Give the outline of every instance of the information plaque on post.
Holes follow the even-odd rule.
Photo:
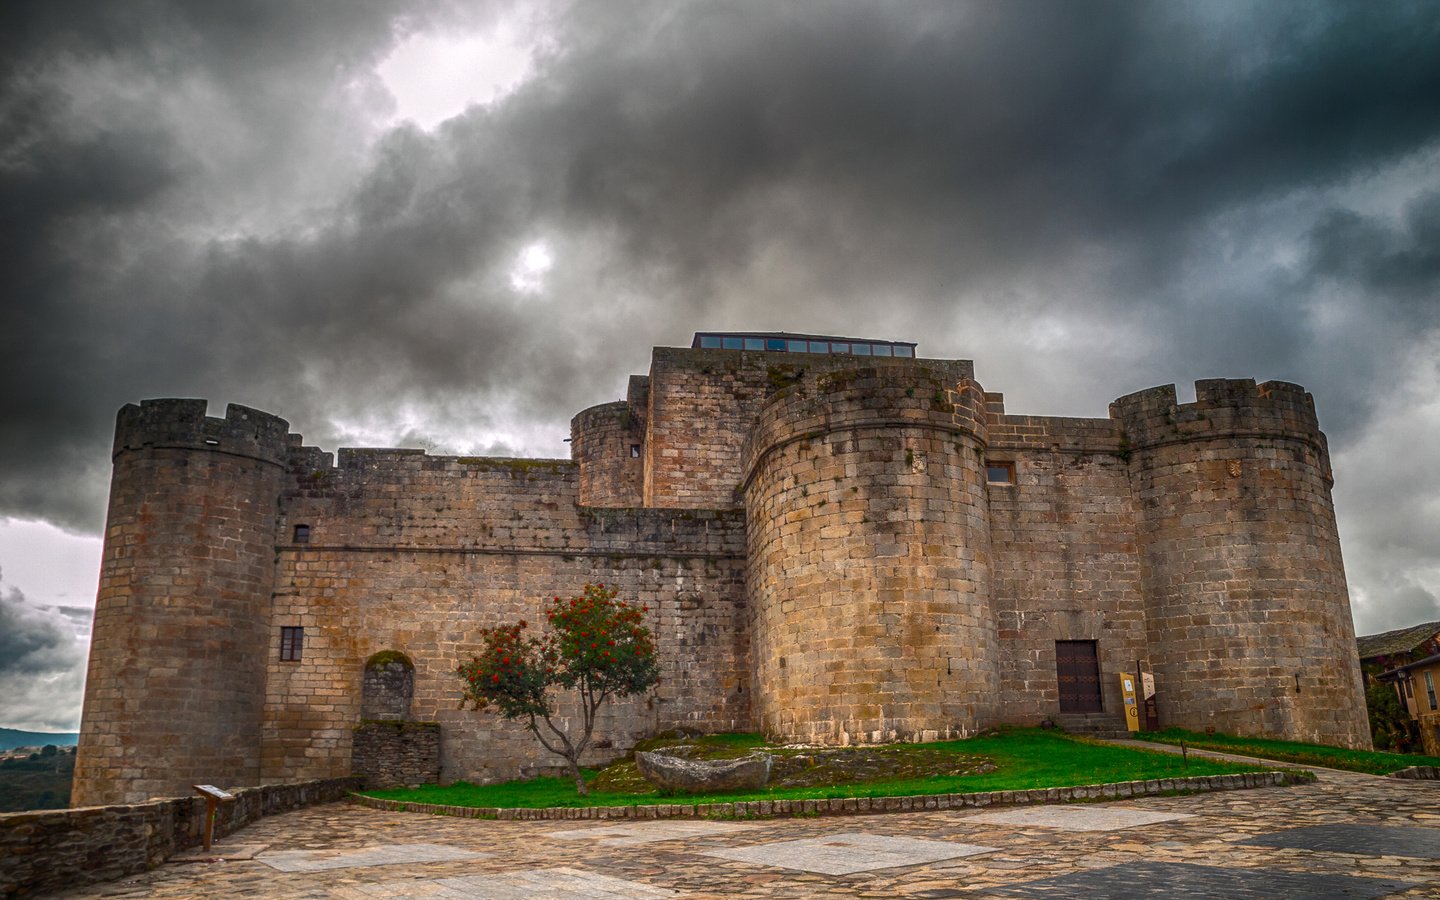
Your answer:
[[[1139,674],[1140,678],[1140,697],[1143,708],[1145,731],[1156,731],[1160,730],[1154,674],[1150,672],[1141,670]]]
[[[205,850],[211,850],[215,815],[220,802],[234,801],[234,795],[212,785],[192,785],[198,794],[206,799],[206,809],[203,833],[203,846]]]
[[[1137,703],[1137,694],[1135,680],[1133,676],[1127,673],[1121,673],[1119,677],[1124,705],[1127,730],[1132,733],[1140,731],[1139,707]]]

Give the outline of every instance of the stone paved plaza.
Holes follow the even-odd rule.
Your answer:
[[[265,849],[226,861],[175,862],[131,879],[69,892],[64,897],[248,898],[430,900],[569,900],[573,898],[871,897],[931,899],[975,897],[1196,898],[1440,897],[1440,783],[1399,780],[1321,770],[1319,783],[1300,786],[1094,804],[751,821],[547,822],[464,820],[335,804],[263,819],[217,845]]]

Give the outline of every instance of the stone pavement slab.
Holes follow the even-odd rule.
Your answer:
[[[1375,898],[1413,887],[1413,883],[1396,880],[1259,869],[1232,868],[1180,863],[1140,862],[1085,871],[992,889],[981,896],[1056,898],[1084,897],[1088,900],[1129,900],[1133,898],[1165,898],[1169,900],[1225,898],[1264,900],[1279,898],[1326,900],[1339,897]]]
[[[1079,806],[1049,806],[1029,807],[965,816],[964,823],[998,824],[1040,826],[1067,831],[1112,831],[1139,826],[1193,818],[1187,814],[1154,811],[1112,806],[1083,805]]]
[[[249,860],[268,849],[269,844],[253,843],[218,843],[212,844],[212,848],[207,851],[202,846],[173,855],[168,861],[173,863],[192,862],[229,861]]]
[[[675,891],[586,871],[563,867],[487,875],[464,876],[424,881],[391,882],[342,888],[332,892],[335,900],[480,900],[636,900],[676,897]]]
[[[847,832],[820,837],[749,846],[701,851],[702,855],[758,864],[836,875],[910,866],[993,852],[995,848],[959,843],[855,832]]]
[[[1244,844],[1269,847],[1388,856],[1440,859],[1440,828],[1334,824],[1294,828],[1261,835],[1245,840]]]
[[[577,829],[569,829],[549,832],[546,836],[553,839],[566,840],[595,840],[606,846],[625,846],[706,836],[725,835],[750,829],[752,825],[702,820],[661,820],[623,825],[609,825]]]
[[[261,863],[283,872],[311,872],[335,869],[422,863],[482,858],[490,855],[445,845],[419,843],[415,844],[389,844],[342,851],[314,850],[296,850],[267,853],[255,858]]]
[[[678,820],[703,827],[695,836],[619,846],[605,843],[613,826],[673,823],[677,820],[522,821],[434,816],[332,804],[266,817],[226,840],[268,844],[276,851],[324,851],[330,857],[383,844],[431,844],[471,851],[473,858],[312,871],[278,871],[257,859],[168,865],[114,882],[78,887],[48,900],[269,900],[367,900],[384,895],[453,899],[492,885],[515,890],[517,873],[567,868],[629,883],[630,896],[646,897],[645,889],[671,892],[685,900],[834,900],[857,897],[914,900],[1001,896],[998,891],[1091,871],[1111,871],[1106,879],[1145,864],[1218,868],[1243,875],[1235,896],[1253,888],[1276,900],[1305,888],[1304,882],[1264,881],[1265,874],[1306,874],[1325,879],[1338,890],[1352,879],[1408,884],[1385,900],[1440,899],[1440,858],[1392,856],[1382,840],[1332,851],[1283,848],[1245,842],[1259,836],[1312,826],[1354,826],[1376,836],[1384,828],[1440,828],[1440,783],[1321,771],[1317,783],[1179,796],[1134,798],[1093,807],[1189,816],[1115,831],[1080,831],[1030,825],[975,822],[958,810],[927,810],[848,817],[821,816],[731,821]],[[946,844],[980,845],[1000,850],[915,865],[834,875],[704,855],[737,844],[752,846],[795,841],[833,841],[846,830]],[[1227,896],[1225,883],[1198,881],[1202,888],[1175,896]],[[604,834],[605,838],[546,839],[560,828]],[[531,880],[526,897],[562,896],[563,887],[543,888]],[[1215,874],[1188,870],[1170,881],[1182,887]],[[1172,869],[1137,870],[1158,878]],[[709,826],[744,827],[732,834]],[[590,892],[613,889],[597,880]],[[1005,811],[996,805],[973,813]]]

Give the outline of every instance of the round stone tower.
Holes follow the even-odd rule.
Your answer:
[[[75,806],[136,802],[154,796],[190,795],[192,784],[253,785],[260,782],[260,749],[266,666],[272,643],[268,628],[281,483],[287,451],[287,422],[270,415],[231,404],[224,419],[207,418],[204,400],[157,400],[123,407],[118,416],[109,509],[72,800]]]
[[[1319,429],[1311,396],[1295,384],[1246,380],[1197,381],[1197,402],[1178,406],[1173,384],[1117,399],[1111,410],[1126,434],[1138,523],[1148,630],[1161,724],[1364,748],[1371,746],[1351,616],[1330,490],[1332,480],[1325,438]]]
[[[579,501],[581,505],[603,507],[632,507],[641,505],[643,490],[643,460],[642,455],[643,429],[629,402],[619,401],[588,408],[573,417],[571,423],[571,458],[579,465]]]
[[[755,686],[761,727],[773,738],[836,744],[935,739],[969,734],[993,720],[997,689],[996,630],[989,590],[989,530],[983,454],[986,444],[984,400],[979,386],[966,377],[957,383],[919,364],[835,371],[807,378],[776,393],[762,409],[743,450],[748,559],[747,581],[752,611]]]

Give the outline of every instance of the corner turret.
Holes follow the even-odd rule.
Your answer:
[[[1325,439],[1318,426],[1311,395],[1287,381],[1217,380],[1197,381],[1195,403],[1178,404],[1173,384],[1118,398],[1110,413],[1123,427],[1136,506],[1149,639],[1162,723],[1368,749],[1370,740],[1330,486],[1332,481]]]
[[[284,419],[232,404],[223,419],[206,417],[206,401],[169,399],[124,406],[118,414],[109,509],[72,800],[74,806],[136,802],[152,797],[188,794],[191,784],[251,785],[260,783],[260,746],[279,500],[289,442]]]

